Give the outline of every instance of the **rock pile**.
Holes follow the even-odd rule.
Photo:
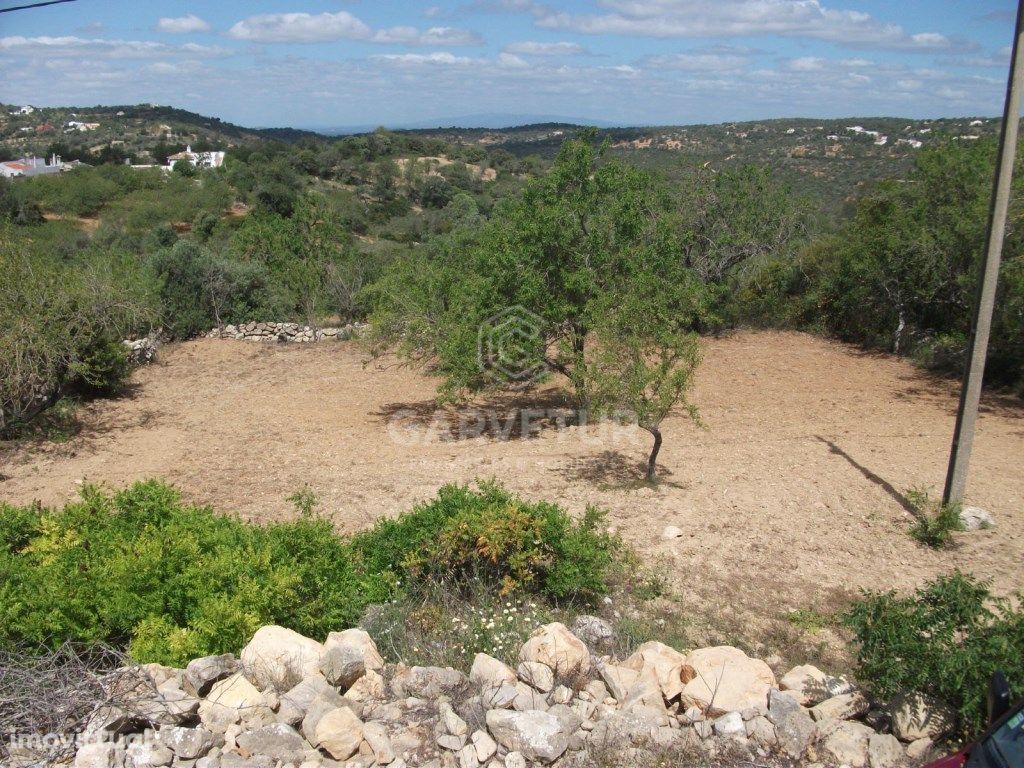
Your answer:
[[[369,634],[358,628],[330,634],[322,643],[277,626],[261,627],[237,659],[229,655],[195,659],[183,670],[147,664],[136,671],[148,693],[129,707],[108,705],[94,713],[86,733],[96,737],[78,749],[73,768],[271,768],[390,767],[522,768],[547,765],[576,768],[609,763],[598,758],[614,753],[619,765],[649,765],[671,753],[726,764],[745,762],[790,764],[817,762],[854,768],[896,768],[921,755],[945,727],[941,720],[927,715],[928,704],[914,698],[900,703],[895,713],[880,709],[852,685],[810,666],[795,667],[777,681],[769,666],[733,647],[702,648],[683,654],[659,642],[647,642],[624,660],[598,655],[561,623],[539,627],[521,648],[516,668],[483,653],[477,655],[467,675],[449,668],[386,665]],[[597,637],[602,620],[590,616],[584,624]],[[148,738],[128,740],[113,737],[143,732]]]
[[[349,324],[339,327],[314,328],[308,325],[302,326],[296,323],[254,322],[235,325],[227,325],[222,328],[215,328],[205,335],[209,338],[226,338],[251,341],[309,342],[338,339],[344,340],[356,336],[366,325],[358,323]]]
[[[122,341],[126,348],[129,362],[133,365],[142,365],[152,362],[161,344],[157,336],[148,336],[139,339]]]

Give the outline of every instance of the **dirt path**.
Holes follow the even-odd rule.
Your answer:
[[[904,589],[955,566],[991,579],[1003,594],[1024,586],[1024,407],[992,398],[985,402],[971,468],[968,500],[994,512],[996,529],[961,536],[955,551],[938,553],[919,547],[906,533],[910,520],[899,494],[913,485],[941,490],[956,402],[953,383],[929,377],[903,360],[865,353],[799,333],[746,333],[707,342],[695,396],[706,427],[702,431],[680,418],[667,421],[661,463],[665,481],[658,489],[637,486],[634,481],[648,446],[646,433],[544,429],[534,438],[503,441],[489,434],[460,441],[431,440],[433,381],[414,371],[370,365],[352,343],[309,345],[265,345],[201,339],[165,350],[160,363],[137,372],[131,398],[93,403],[83,410],[84,432],[67,444],[0,449],[0,500],[58,504],[73,496],[82,478],[118,486],[139,478],[162,477],[178,485],[188,497],[260,521],[292,514],[285,497],[307,483],[342,530],[356,530],[432,496],[441,483],[493,476],[527,497],[555,500],[577,513],[593,502],[609,511],[610,523],[651,558],[662,558],[666,574],[682,594],[734,621],[737,633],[752,619],[778,616],[792,608],[829,605],[835,596],[862,587]],[[660,535],[668,524],[682,528],[684,536],[666,542]],[[494,403],[503,419],[513,403]]]

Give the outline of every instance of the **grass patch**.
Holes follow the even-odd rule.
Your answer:
[[[953,532],[964,530],[960,518],[961,504],[945,504],[931,499],[927,489],[915,488],[906,492],[907,499],[913,509],[917,520],[910,530],[910,535],[920,543],[934,549],[949,549],[953,544]]]

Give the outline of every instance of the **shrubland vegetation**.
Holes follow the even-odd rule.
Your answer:
[[[547,605],[593,605],[597,599],[635,576],[633,563],[619,540],[602,531],[600,512],[593,510],[577,523],[555,504],[525,502],[494,484],[443,487],[434,500],[347,540],[337,535],[329,521],[316,516],[308,494],[294,498],[302,512],[295,521],[260,526],[182,502],[176,490],[157,482],[144,482],[114,494],[86,486],[79,500],[60,509],[0,505],[0,647],[57,645],[66,640],[126,647],[137,660],[181,665],[200,655],[239,651],[259,626],[279,623],[316,638],[357,622],[368,605],[421,598],[426,590],[485,591],[509,600],[534,599]]]
[[[794,192],[773,168],[723,163],[709,168],[687,155],[669,170],[610,149],[589,132],[559,141],[552,161],[423,134],[382,132],[330,141],[305,136],[294,145],[261,140],[231,149],[223,169],[169,173],[106,165],[0,184],[0,429],[6,438],[61,398],[114,393],[129,372],[120,339],[156,330],[184,340],[217,325],[254,320],[371,321],[374,348],[427,364],[442,377],[442,395],[452,398],[525,382],[507,369],[561,376],[578,405],[596,414],[629,410],[654,439],[646,476],[654,478],[663,420],[674,409],[698,419],[686,396],[699,362],[699,336],[743,325],[805,329],[906,356],[945,372],[958,370],[966,347],[995,153],[992,140],[935,142],[890,178],[864,185],[845,210]],[[594,600],[628,583],[635,564],[593,511],[576,523],[555,505],[525,503],[496,486],[443,488],[435,500],[347,540],[311,513],[312,499],[296,498],[307,512],[294,522],[259,527],[184,503],[168,487],[148,482],[112,495],[92,488],[62,510],[4,506],[0,517],[0,643],[110,642],[142,659],[179,664],[194,656],[238,649],[260,624],[280,623],[316,637],[357,620],[369,606],[404,658],[448,663],[478,650],[513,649],[530,620]],[[958,575],[937,580],[912,597],[866,594],[846,618],[858,642],[861,677],[883,696],[908,688],[935,696],[958,709],[965,732],[980,726],[985,676],[1001,667],[1020,690],[1023,626],[1019,607],[990,597],[985,585]],[[1024,264],[1017,193],[1009,224],[988,368],[989,382],[1019,389],[1024,381]],[[512,308],[529,322],[522,341],[479,362],[480,329]],[[914,534],[929,545],[944,546],[955,523],[950,509],[925,510]],[[456,613],[471,642],[433,645]],[[633,591],[657,591],[646,581]]]
[[[992,673],[1002,670],[1020,697],[1024,671],[1024,615],[1018,594],[1016,601],[993,597],[985,583],[957,571],[926,584],[913,595],[899,596],[892,592],[864,594],[844,618],[854,633],[858,657],[858,674],[878,695],[885,697],[912,690],[933,697],[957,712],[959,735],[967,736],[980,732],[986,725],[986,694]]]

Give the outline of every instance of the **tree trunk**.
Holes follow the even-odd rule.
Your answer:
[[[654,438],[653,446],[647,463],[646,478],[647,482],[655,482],[656,478],[656,463],[663,439],[659,428],[655,426],[647,426],[643,428],[652,434]]]
[[[904,310],[903,312],[902,308],[898,310],[898,324],[894,336],[894,354],[899,354],[900,352],[902,338],[906,325],[906,320]]]

